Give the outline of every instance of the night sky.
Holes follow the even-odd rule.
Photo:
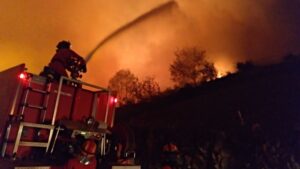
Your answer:
[[[235,0],[222,1],[218,0],[177,0],[139,20],[116,35],[109,38],[106,43],[97,50],[88,64],[88,72],[84,76],[84,80],[101,85],[106,86],[109,79],[120,69],[128,68],[141,79],[145,76],[154,76],[163,88],[171,85],[168,68],[174,57],[174,53],[177,49],[194,46],[207,51],[208,59],[214,62],[218,70],[222,73],[235,70],[235,63],[247,60],[251,60],[259,64],[266,64],[280,61],[283,56],[291,53],[300,54],[300,0],[253,0],[249,1]],[[0,63],[0,70],[25,62],[30,72],[39,73],[53,56],[57,42],[61,40],[70,40],[74,50],[84,57],[94,49],[96,45],[116,30],[151,10],[169,2],[165,0],[113,0],[109,1],[103,0],[53,0],[49,1],[43,0],[0,0],[0,55],[3,60]]]

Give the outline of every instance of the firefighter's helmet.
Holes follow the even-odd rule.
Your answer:
[[[57,49],[69,49],[71,45],[72,44],[68,41],[62,40],[64,41],[60,41],[57,45],[57,47],[56,45]]]

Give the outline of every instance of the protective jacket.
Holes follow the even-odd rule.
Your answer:
[[[68,75],[66,69],[68,65],[69,60],[73,57],[76,57],[80,59],[84,59],[82,57],[77,54],[77,53],[70,49],[58,49],[56,52],[56,53],[51,60],[51,61],[48,66],[52,69],[57,73],[61,75],[61,76],[65,76],[68,77]]]

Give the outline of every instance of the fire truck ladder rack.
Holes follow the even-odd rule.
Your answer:
[[[62,94],[62,85],[64,81],[64,80],[72,82],[76,84],[79,84],[91,87],[91,88],[100,89],[101,91],[105,91],[109,93],[109,97],[111,92],[104,88],[87,83],[65,77],[61,77],[59,83],[57,94],[55,102],[54,112],[53,113],[51,124],[47,125],[48,124],[41,124],[25,122],[20,122],[20,124],[18,132],[13,151],[15,157],[19,146],[40,147],[44,147],[46,148],[45,153],[48,153],[49,147],[50,149],[51,142],[54,142],[52,143],[51,154],[53,151],[54,147],[56,143],[57,137],[60,131],[60,125],[56,128],[55,125],[56,117],[61,94]],[[21,113],[21,115],[23,115],[25,107],[33,108],[37,108],[43,111],[44,111],[44,115],[42,122],[44,122],[47,107],[44,105],[47,105],[51,83],[50,83],[48,84],[47,85],[47,90],[45,91],[42,90],[29,88],[30,89],[26,92],[24,101],[22,105],[20,106],[23,106]],[[21,141],[22,132],[24,127],[40,128],[45,129],[49,129],[50,131],[47,142],[35,142]],[[44,101],[43,106],[38,106],[30,105],[26,103],[29,91],[38,92],[42,94],[46,94],[46,97],[44,97]],[[54,140],[52,141],[52,139],[55,128],[58,130],[57,131]],[[107,110],[106,115],[108,112],[108,108]]]
[[[21,103],[22,108],[21,111],[21,118],[24,114],[25,108],[31,108],[40,110],[43,115],[42,119],[41,120],[43,124],[45,122],[45,118],[47,111],[47,107],[49,99],[49,96],[51,88],[51,83],[46,82],[45,89],[43,90],[31,87],[31,82],[29,82],[28,86],[27,86],[25,94],[23,103]],[[43,101],[42,105],[36,105],[30,104],[27,102],[28,98],[28,96],[30,92],[40,93],[42,96]]]
[[[45,152],[47,153],[50,146],[51,141],[55,126],[53,125],[42,124],[43,123],[45,122],[45,119],[49,97],[50,92],[51,88],[51,83],[45,82],[45,88],[44,90],[31,87],[31,80],[28,80],[28,85],[25,90],[25,95],[23,99],[23,101],[20,106],[22,106],[20,114],[22,118],[24,116],[25,108],[29,108],[36,109],[40,110],[42,114],[41,125],[38,123],[20,122],[20,123],[13,151],[13,156],[16,156],[17,151],[19,147],[19,146],[40,147],[44,147],[46,148]],[[47,142],[26,141],[21,141],[22,132],[24,127],[28,127],[42,129],[46,129],[50,130],[49,133]],[[41,94],[42,100],[42,105],[34,105],[27,103],[29,95],[30,92],[33,92]],[[33,76],[35,75],[30,75]]]

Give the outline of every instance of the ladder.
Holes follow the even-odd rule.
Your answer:
[[[15,156],[20,145],[21,146],[39,147],[44,147],[46,148],[45,152],[47,153],[49,149],[51,141],[55,127],[54,125],[39,124],[35,123],[24,122],[20,122],[20,124],[18,132],[15,143],[13,151],[13,153]],[[28,127],[44,129],[49,129],[50,131],[47,142],[24,141],[21,141],[21,138],[23,130],[24,127]]]
[[[47,106],[48,104],[51,87],[51,83],[50,83],[46,81],[44,83],[44,89],[33,88],[31,85],[32,81],[32,79],[36,75],[32,75],[31,79],[28,80],[28,84],[24,91],[25,92],[20,105],[21,107],[20,114],[21,120],[17,134],[14,147],[13,150],[13,156],[16,156],[18,149],[21,146],[36,147],[42,147],[46,148],[45,153],[47,153],[49,149],[54,131],[55,127],[54,124],[45,124],[44,125],[47,111]],[[47,142],[35,141],[22,141],[22,135],[24,127],[31,128],[40,129],[44,129],[49,130],[48,139],[47,137]],[[24,122],[23,119],[25,111],[26,108],[32,109],[36,109],[40,111],[39,117],[40,119],[40,123],[38,123]],[[29,94],[33,92],[41,95],[41,105],[35,105],[28,103]]]

